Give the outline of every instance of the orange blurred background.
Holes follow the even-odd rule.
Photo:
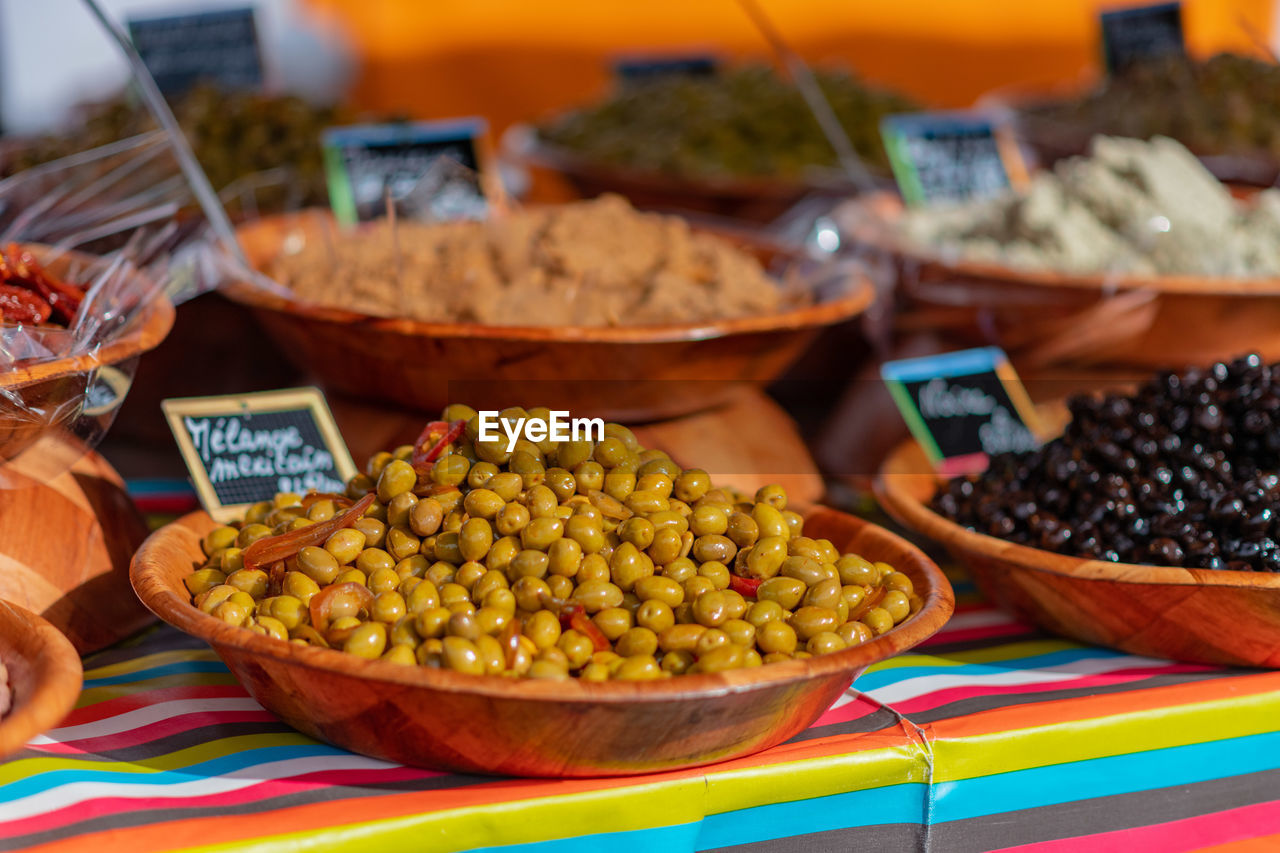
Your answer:
[[[622,53],[709,51],[728,59],[770,56],[764,41],[735,0],[649,0],[643,3],[614,3],[598,0],[469,0],[447,3],[413,0],[305,0],[316,12],[331,18],[349,35],[358,54],[359,75],[353,95],[355,106],[377,112],[404,112],[415,119],[484,114],[497,135],[513,122],[535,119],[602,95],[610,84],[610,63]],[[996,88],[1083,86],[1096,77],[1100,53],[1097,18],[1098,9],[1150,4],[1063,0],[986,0],[978,3],[949,0],[897,0],[891,3],[851,3],[844,0],[760,0],[760,4],[792,47],[812,63],[846,65],[871,81],[895,88],[935,107],[959,107]],[[1271,0],[1184,0],[1184,24],[1190,50],[1200,56],[1227,49],[1255,53],[1264,52],[1272,37],[1273,13]]]

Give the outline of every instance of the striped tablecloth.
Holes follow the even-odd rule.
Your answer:
[[[208,647],[165,626],[86,660],[85,688],[76,709],[61,725],[0,766],[0,848],[136,853],[157,850],[510,850],[530,853],[727,850],[984,849],[1188,849],[1215,845],[1273,847],[1280,845],[1280,673],[1216,669],[1140,658],[1045,637],[980,603],[961,580],[959,614],[927,645],[873,667],[814,726],[786,744],[749,758],[695,770],[624,779],[559,781],[507,779],[430,772],[367,759],[311,740],[290,730],[247,696]]]

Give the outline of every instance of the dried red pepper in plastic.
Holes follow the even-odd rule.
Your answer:
[[[322,544],[334,532],[351,526],[360,518],[373,502],[376,496],[371,493],[362,498],[343,513],[325,521],[312,524],[274,536],[265,537],[250,544],[243,552],[244,568],[259,569],[264,566],[296,555],[303,547]]]
[[[45,322],[51,314],[52,306],[34,292],[14,285],[0,283],[0,316],[6,322],[22,324],[37,324]]]

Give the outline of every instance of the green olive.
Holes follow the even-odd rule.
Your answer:
[[[433,498],[425,498],[418,501],[410,511],[410,528],[414,534],[423,537],[433,535],[439,530],[445,513],[439,501]]]
[[[407,462],[400,460],[390,460],[378,475],[377,484],[377,500],[384,504],[389,504],[396,496],[413,490],[417,484],[418,475],[414,468]]]
[[[798,606],[807,590],[805,583],[797,579],[788,577],[775,577],[761,583],[757,590],[757,601],[773,600],[785,610],[792,610]]]
[[[350,633],[343,644],[343,651],[361,657],[369,659],[380,657],[383,653],[387,644],[387,633],[386,626],[379,622],[367,622],[361,624]]]
[[[768,653],[775,653],[790,654],[796,649],[798,640],[796,630],[782,620],[770,620],[757,628],[756,641],[761,651]]]
[[[353,530],[339,530],[330,536],[324,548],[313,546],[302,547],[297,556],[298,570],[320,585],[327,585],[333,582],[341,571],[341,565],[348,563],[361,553],[364,536]],[[349,535],[342,537],[338,536],[345,533]]]
[[[459,636],[445,636],[442,641],[442,661],[448,668],[459,672],[476,675],[484,674],[485,664],[476,645],[469,640]]]

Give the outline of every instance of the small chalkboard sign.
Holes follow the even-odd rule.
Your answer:
[[[1039,445],[1036,434],[1039,429],[1030,400],[1003,351],[993,347],[883,363],[880,372],[912,433],[940,474],[948,477],[984,470],[990,455],[1031,450]]]
[[[997,195],[1025,181],[1025,170],[1013,139],[988,116],[979,113],[949,111],[892,115],[882,120],[880,128],[892,169],[903,197],[910,205],[940,201],[960,201]]]
[[[708,54],[661,54],[657,55],[632,55],[616,58],[613,64],[614,73],[619,80],[625,84],[651,81],[659,78],[671,76],[702,77],[712,77],[718,70],[719,62],[716,57]]]
[[[487,210],[482,173],[482,157],[478,146],[487,129],[483,119],[470,118],[448,121],[347,126],[325,130],[323,140],[331,205],[337,219],[345,225],[387,216],[388,199],[395,207],[397,214],[412,219],[440,220],[485,217]]]
[[[163,94],[167,96],[181,95],[198,83],[209,82],[223,89],[231,91],[261,88],[263,81],[262,61],[253,7],[246,7],[175,16],[136,18],[129,19],[128,28],[135,47]]]
[[[1135,64],[1169,55],[1184,56],[1186,52],[1180,2],[1153,5],[1101,12],[1100,19],[1104,63],[1108,73],[1116,74]]]
[[[344,492],[345,484],[357,471],[321,392],[315,387],[236,395],[165,400],[161,405],[182,453],[201,503],[215,520],[227,521],[239,516],[253,503],[272,499],[277,492]]]

